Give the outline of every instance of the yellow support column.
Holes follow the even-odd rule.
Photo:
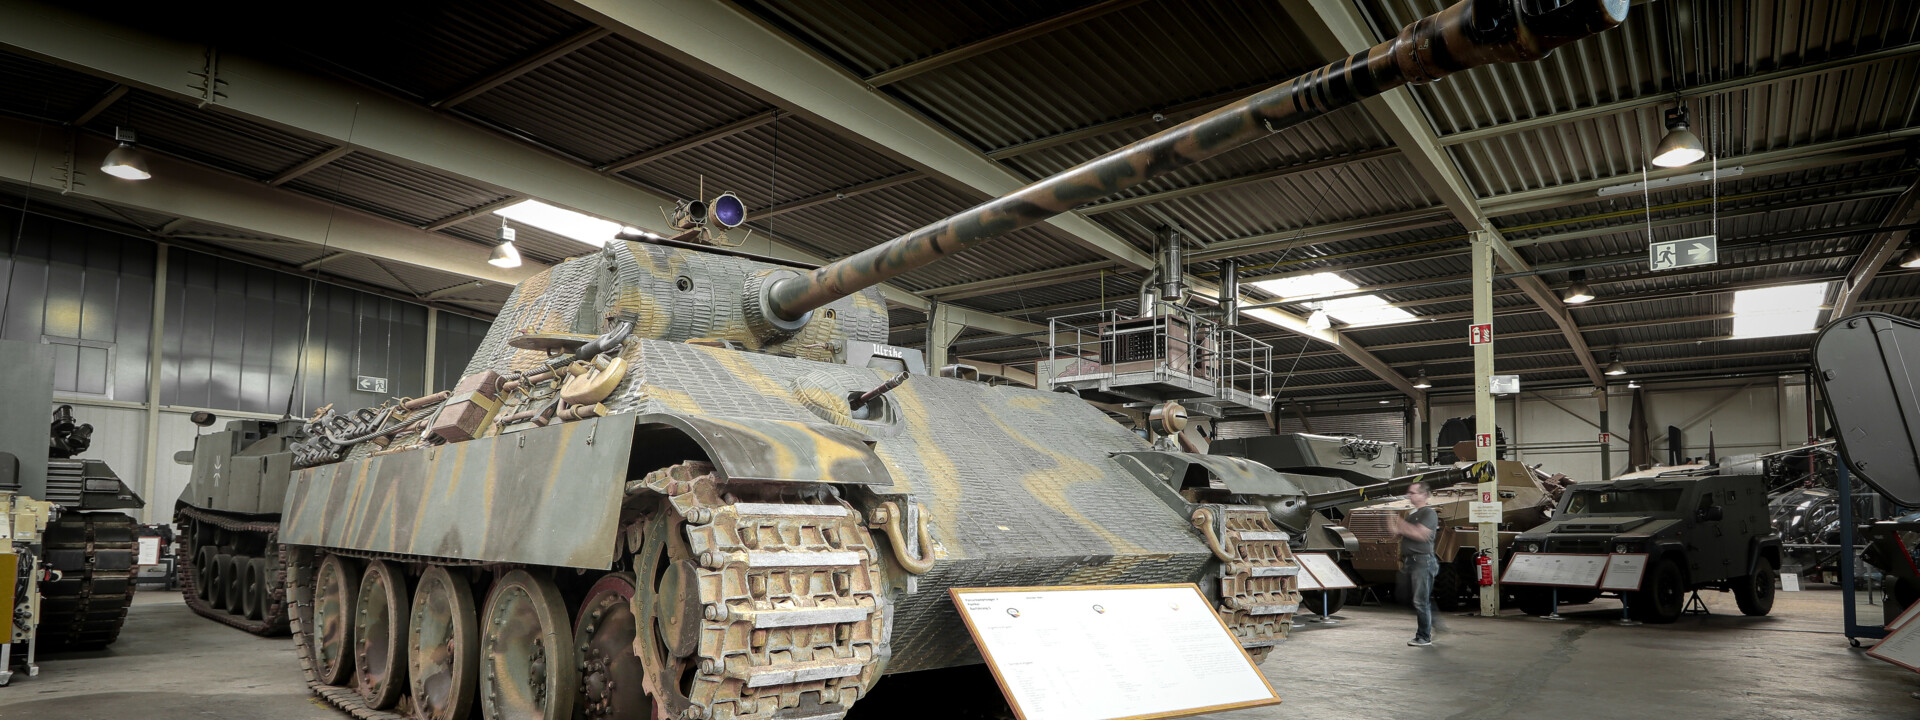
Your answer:
[[[1470,330],[1470,335],[1480,341],[1472,345],[1474,362],[1476,437],[1476,458],[1490,463],[1498,458],[1496,408],[1490,385],[1495,369],[1491,327],[1493,319],[1494,240],[1490,232],[1477,231],[1472,234],[1471,247],[1473,323],[1477,330]],[[1491,559],[1495,584],[1481,586],[1480,615],[1490,617],[1498,614],[1500,598],[1498,580],[1500,573],[1500,558],[1498,552],[1498,524],[1482,522],[1477,525],[1478,549]],[[1479,485],[1479,496],[1499,503],[1497,483],[1498,472],[1487,474]]]

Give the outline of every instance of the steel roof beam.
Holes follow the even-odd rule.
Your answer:
[[[604,173],[617,173],[711,143],[773,122],[784,114],[776,110],[768,110],[674,141],[660,147],[644,151],[599,167],[598,171]]]
[[[1144,0],[1103,0],[1089,5],[1043,19],[910,62],[865,78],[866,84],[875,88],[902,81],[935,69],[1008,46],[1139,4]]]
[[[884,94],[875,92],[864,82],[723,0],[566,0],[559,4],[605,28],[675,59],[767,102],[830,128],[841,135],[982,198],[1000,197],[1029,183]],[[1138,269],[1152,266],[1152,256],[1084,217],[1068,212],[1045,221],[1094,252]]]
[[[429,103],[430,108],[449,109],[576,51],[610,34],[604,28],[590,27],[560,40],[496,71],[473,81],[443,98]]]
[[[68,123],[74,126],[83,126],[112,106],[130,91],[129,87],[123,84],[116,83],[88,108]]]
[[[0,180],[195,221],[503,284],[514,284],[544,267],[532,261],[517,269],[501,269],[488,264],[486,246],[434,233],[279,188],[275,188],[158,153],[146,153],[155,181],[126,183],[82,169],[69,187],[63,174],[49,170],[64,161],[67,167],[88,165],[68,158],[102,158],[113,146],[113,141],[90,134],[0,117]]]
[[[1476,197],[1451,159],[1437,144],[1429,124],[1416,108],[1408,92],[1395,91],[1369,98],[1360,104],[1404,152],[1407,161],[1438,196],[1443,204],[1468,230],[1488,232],[1499,259],[1513,272],[1527,272],[1532,268],[1501,236],[1498,228],[1486,219]],[[1366,51],[1377,42],[1358,8],[1348,0],[1283,0],[1284,7],[1325,58],[1339,58]],[[1584,340],[1574,320],[1553,291],[1535,275],[1512,280],[1560,327],[1569,345],[1577,350],[1586,350]],[[1589,352],[1579,354],[1589,378],[1596,387],[1605,387],[1605,377]]]
[[[793,200],[762,208],[751,210],[747,216],[756,221],[838,200],[856,196],[879,190],[913,182],[927,177],[925,173],[917,171],[910,171],[870,181],[837,190],[827,191],[805,198]]]
[[[1214,192],[1224,189],[1300,175],[1347,164],[1396,155],[1400,152],[1396,147],[1372,149],[1340,156],[1274,168],[1208,182],[1138,195],[1082,207],[1078,209],[1084,215],[1095,215],[1148,204],[1158,203],[1189,196]]]
[[[1779,173],[1795,167],[1786,161],[1806,158],[1800,169],[1885,157],[1904,155],[1905,147],[1887,152],[1871,152],[1853,156],[1843,154],[1892,143],[1900,143],[1920,136],[1920,127],[1910,127],[1897,130],[1858,136],[1851,138],[1782,149],[1719,158],[1722,165],[1754,165],[1765,169],[1757,172]],[[1482,207],[1495,216],[1508,215],[1598,201],[1597,191],[1602,188],[1641,181],[1638,174],[1627,173],[1499,195],[1481,200]],[[1645,180],[1652,181],[1701,172],[1697,165],[1675,168],[1649,168]]]
[[[334,147],[306,160],[266,181],[267,185],[277,187],[320,168],[351,153],[353,148],[344,145]]]
[[[1551,112],[1547,114],[1444,135],[1438,138],[1440,146],[1450,146],[1639,109],[1675,103],[1684,99],[1708,96],[1773,83],[1808,78],[1815,75],[1862,66],[1868,64],[1920,55],[1920,43],[1908,43],[1858,55],[1844,57],[1797,67],[1756,74],[1642,97],[1633,98],[1577,109]]]
[[[1883,267],[1890,262],[1912,231],[1905,229],[1875,233],[1861,252],[1858,259],[1842,281],[1839,294],[1834,304],[1833,317],[1837,318],[1851,313],[1857,308],[1865,291]],[[1920,221],[1920,180],[1903,193],[1882,223],[1883,227],[1905,226]]]
[[[1244,86],[1196,100],[1182,103],[1157,110],[1152,110],[988,151],[984,154],[990,159],[1003,160],[1049,148],[1093,138],[1143,125],[1167,122],[1176,116],[1202,111],[1209,111],[1275,85],[1284,80],[1275,79]]]

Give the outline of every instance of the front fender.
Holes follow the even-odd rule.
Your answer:
[[[857,430],[832,424],[663,413],[638,415],[637,450],[644,453],[650,441],[659,440],[662,446],[671,445],[676,434],[694,442],[725,480],[848,484],[886,487],[892,484],[890,473],[867,442],[868,437]],[[685,458],[664,457],[641,465],[670,464]]]
[[[1134,451],[1113,454],[1118,461],[1165,500],[1171,494],[1177,501],[1179,490],[1196,487],[1205,488],[1215,479],[1231,493],[1260,501],[1276,523],[1294,533],[1305,532],[1313,514],[1305,499],[1306,493],[1291,475],[1272,470],[1259,463],[1236,457],[1157,451]]]

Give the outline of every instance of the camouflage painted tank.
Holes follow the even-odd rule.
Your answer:
[[[1298,602],[1288,533],[1303,529],[1317,500],[1269,468],[1243,459],[1158,451],[1072,395],[926,376],[916,353],[886,346],[887,310],[874,286],[892,276],[1370,95],[1488,62],[1526,60],[1620,22],[1625,1],[1466,2],[1408,28],[1394,40],[976,208],[822,268],[808,269],[658,238],[629,238],[549,268],[515,289],[455,389],[310,420],[291,451],[295,467],[276,538],[286,557],[293,637],[316,693],[364,718],[404,707],[417,717],[784,718],[840,718],[886,674],[980,662],[945,593],[951,587],[1197,581],[1250,653],[1263,658],[1285,635]]]
[[[1435,508],[1441,528],[1433,546],[1440,570],[1434,580],[1432,596],[1437,607],[1449,611],[1468,605],[1478,592],[1473,561],[1479,547],[1477,526],[1470,521],[1469,509],[1478,494],[1477,486],[1449,486],[1442,484],[1432,488],[1429,506]],[[1572,483],[1563,476],[1546,474],[1513,460],[1496,460],[1495,465],[1502,518],[1498,532],[1503,564],[1516,535],[1544,523],[1565,487]],[[1400,538],[1389,530],[1388,516],[1404,517],[1413,510],[1410,502],[1403,498],[1396,498],[1347,510],[1346,525],[1359,541],[1351,564],[1361,584],[1393,587],[1401,578]]]

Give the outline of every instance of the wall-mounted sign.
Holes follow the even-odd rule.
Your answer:
[[[1469,345],[1475,345],[1488,344],[1493,341],[1493,330],[1491,324],[1477,324],[1469,326]]]

